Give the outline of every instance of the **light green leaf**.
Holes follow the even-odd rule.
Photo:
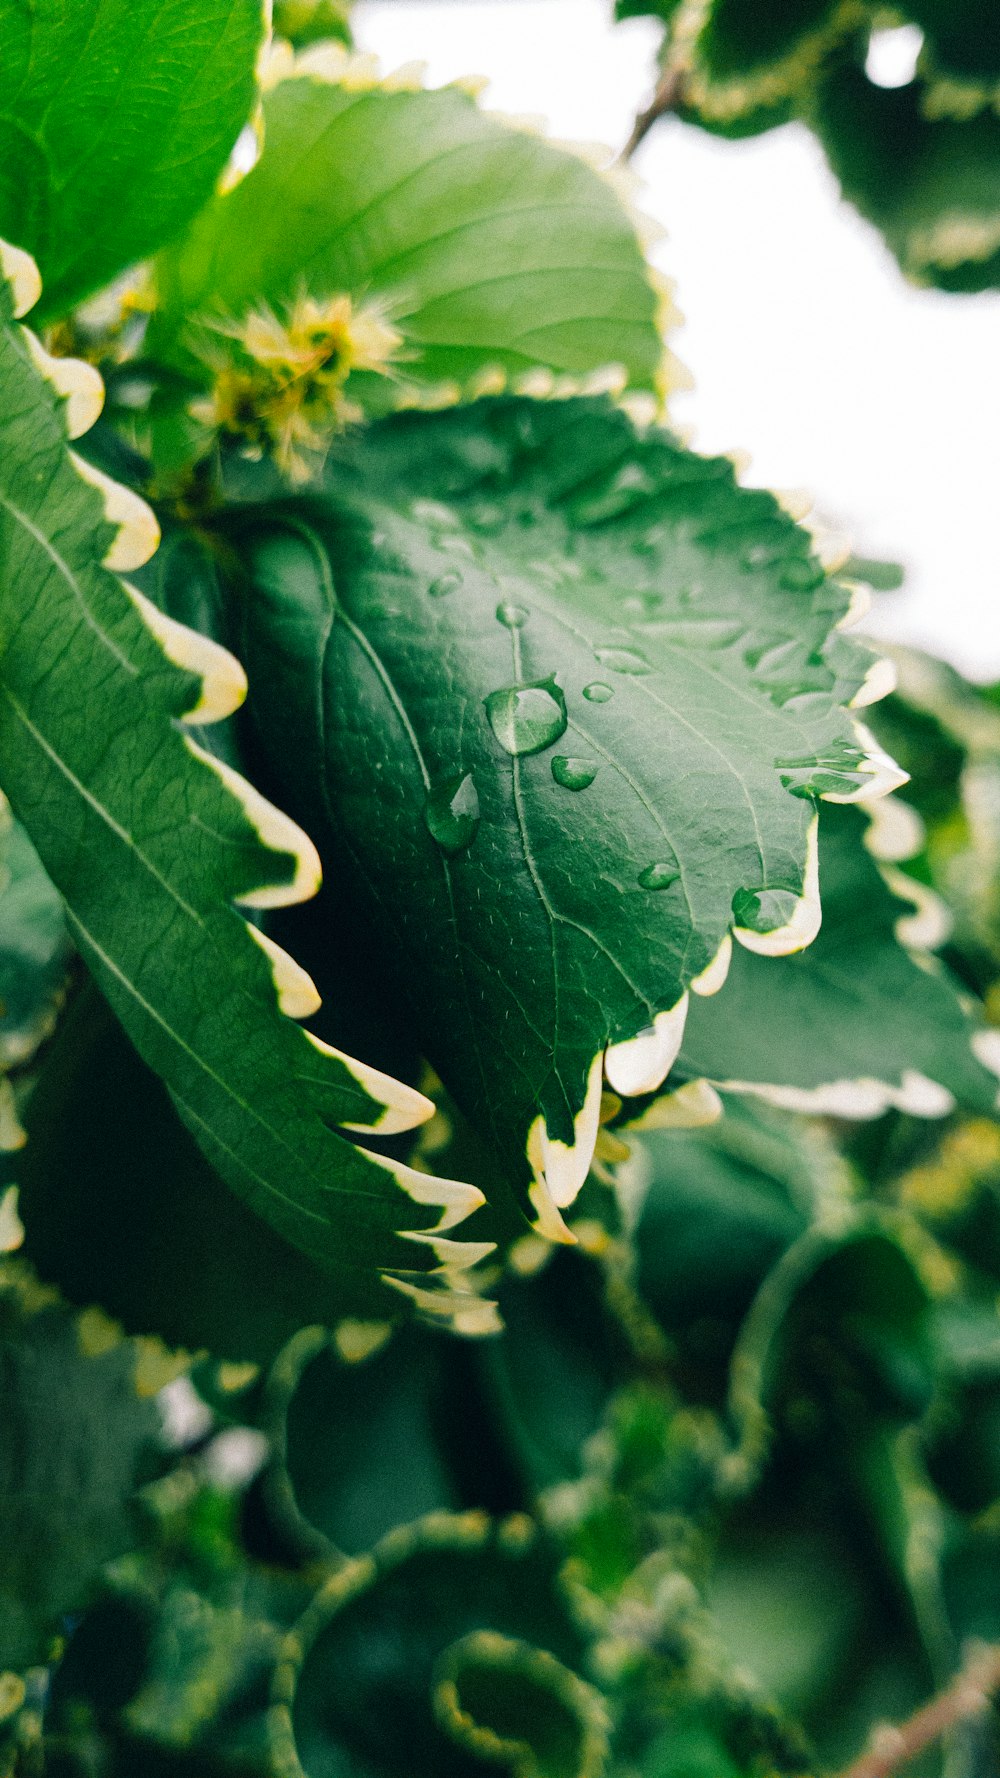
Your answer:
[[[264,100],[265,144],[259,163],[233,191],[212,201],[183,240],[158,261],[160,310],[151,327],[149,349],[198,370],[182,346],[204,344],[197,318],[240,320],[263,305],[287,305],[304,287],[318,300],[341,293],[382,304],[406,343],[398,373],[407,381],[463,387],[479,373],[511,379],[542,370],[576,379],[618,365],[623,380],[638,390],[659,390],[664,376],[664,348],[659,320],[663,298],[643,257],[634,219],[618,188],[575,154],[485,112],[458,85],[424,92],[377,81],[365,64],[355,68],[328,45],[307,54]]]
[[[0,7],[0,39],[3,43],[4,89],[0,129],[0,233],[35,254],[45,279],[44,313],[60,313],[129,265],[156,250],[186,223],[208,196],[254,103],[254,64],[265,32],[261,0],[4,0]]]
[[[341,1771],[363,1778],[403,1769],[419,1778],[472,1778],[506,1768],[513,1778],[597,1778],[605,1769],[609,1726],[603,1701],[580,1676],[585,1640],[572,1622],[558,1583],[558,1552],[521,1516],[494,1524],[482,1513],[439,1513],[389,1534],[370,1554],[342,1567],[325,1586],[289,1637],[274,1687],[273,1740],[276,1768],[286,1778],[306,1778]]]
[[[878,805],[872,827],[861,809],[825,808],[821,816],[819,849],[824,921],[813,945],[800,955],[766,961],[739,950],[721,995],[693,1004],[678,1069],[731,1089],[749,1091],[794,1109],[851,1117],[876,1117],[892,1106],[919,1116],[943,1116],[957,1104],[986,1115],[997,1107],[998,1044],[945,969],[927,954],[946,935],[943,907],[923,885],[872,855],[884,844],[898,857],[897,830],[904,852],[920,840],[910,810],[893,803]]]
[[[160,1416],[153,1400],[137,1394],[138,1345],[90,1310],[78,1315],[34,1282],[29,1270],[7,1260],[0,1271],[0,1508],[4,1529],[0,1544],[0,1671],[44,1661],[51,1638],[60,1633],[62,1615],[84,1605],[102,1566],[129,1546],[133,1532],[130,1516],[133,1493],[142,1476],[143,1462],[157,1454]]]
[[[875,86],[848,55],[834,62],[816,92],[811,117],[846,196],[881,230],[908,278],[952,291],[978,291],[1000,282],[1000,117],[990,108],[964,120],[946,116],[929,118],[924,113],[929,96],[920,80],[895,90]]]
[[[276,36],[285,38],[300,50],[314,43],[332,39],[347,46],[351,44],[350,16],[351,0],[276,0],[273,10],[273,28]]]
[[[30,842],[6,806],[0,803],[0,1072],[24,1064],[52,1029],[64,991],[71,952],[61,900],[46,875]]]
[[[587,1173],[595,1139],[603,1073],[617,1092],[651,1090],[664,1079],[681,1044],[689,989],[712,993],[723,977],[732,938],[769,956],[807,945],[818,927],[814,798],[876,795],[900,778],[843,706],[865,698],[873,657],[834,629],[849,610],[849,591],[825,577],[803,533],[768,494],[739,490],[729,461],[699,459],[662,432],[641,433],[604,402],[534,403],[504,399],[437,416],[397,416],[332,457],[323,495],[231,518],[249,583],[241,608],[256,730],[279,790],[316,834],[351,913],[330,915],[327,974],[354,923],[394,972],[423,1048],[462,1110],[493,1144],[539,1224],[554,1234]]]
[[[423,1097],[308,1036],[292,1020],[315,1011],[319,996],[303,970],[250,926],[235,904],[271,908],[304,898],[319,884],[319,862],[308,838],[230,769],[197,747],[179,724],[225,716],[239,703],[246,682],[235,660],[216,645],[169,621],[108,570],[138,566],[156,547],[156,521],[136,496],[84,465],[66,449],[66,417],[76,430],[93,416],[93,387],[68,360],[40,369],[27,332],[14,321],[15,286],[2,283],[0,297],[0,742],[4,789],[66,903],[72,936],[143,1057],[164,1080],[206,1155],[240,1197],[290,1243],[331,1273],[331,1311],[399,1301],[379,1283],[382,1268],[406,1274],[399,1287],[412,1294],[425,1268],[477,1254],[438,1239],[482,1199],[474,1187],[437,1180],[356,1148],[330,1126],[386,1133],[414,1125],[431,1111]],[[6,250],[25,295],[37,286],[30,263]],[[453,1305],[446,1288],[434,1300],[443,1313]]]

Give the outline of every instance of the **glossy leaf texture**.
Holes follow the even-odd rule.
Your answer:
[[[328,956],[311,958],[322,977],[357,932],[408,1002],[416,1037],[459,1105],[492,1142],[535,1217],[553,1233],[588,1172],[604,1071],[616,1092],[650,1091],[664,1079],[681,1043],[688,991],[712,993],[721,983],[732,938],[770,956],[809,944],[818,926],[814,798],[877,796],[899,777],[845,707],[864,698],[874,657],[834,628],[849,610],[849,590],[826,577],[801,532],[768,494],[740,491],[728,461],[699,459],[662,432],[641,433],[603,401],[534,403],[502,398],[439,416],[395,417],[331,458],[322,494],[232,514],[227,525],[246,567],[240,605],[256,735],[276,785],[320,840],[338,896],[328,914]]]
[[[877,824],[859,809],[825,807],[821,814],[819,850],[824,922],[813,945],[800,955],[766,961],[739,950],[720,996],[693,1004],[678,1067],[690,1076],[703,1075],[720,1086],[753,1092],[794,1109],[851,1117],[877,1116],[892,1106],[916,1115],[943,1116],[959,1105],[985,1116],[997,1110],[999,1045],[953,977],[927,953],[948,934],[943,904],[924,885],[871,854],[898,823],[905,851],[913,847],[911,813],[892,802],[876,805]]]
[[[241,668],[222,648],[164,618],[112,570],[138,565],[153,553],[157,535],[152,513],[135,495],[93,471],[67,449],[66,431],[92,419],[100,379],[71,361],[47,361],[14,318],[18,286],[0,286],[0,562],[0,752],[4,790],[65,902],[72,937],[143,1057],[163,1079],[205,1153],[241,1199],[331,1276],[331,1315],[359,1302],[399,1302],[380,1282],[380,1269],[395,1267],[407,1275],[400,1288],[444,1260],[477,1257],[447,1240],[435,1248],[435,1226],[450,1228],[482,1200],[475,1188],[420,1175],[353,1145],[332,1126],[383,1133],[418,1123],[431,1109],[422,1096],[313,1039],[292,1021],[316,1010],[319,998],[304,970],[258,934],[235,904],[261,909],[300,900],[317,888],[320,867],[311,841],[232,770],[198,747],[182,726],[230,714],[246,689]],[[23,295],[34,291],[33,268],[7,250]],[[445,1289],[435,1304],[445,1313],[452,1301]]]
[[[17,1670],[45,1660],[66,1615],[88,1604],[103,1565],[129,1546],[134,1532],[131,1516],[135,1488],[151,1471],[160,1447],[160,1418],[150,1388],[139,1394],[145,1366],[156,1375],[138,1342],[122,1340],[120,1331],[94,1311],[71,1312],[52,1291],[41,1288],[21,1263],[5,1260],[0,1268],[0,1501],[5,1529],[0,1552],[0,1669]]]
[[[0,803],[0,1073],[25,1064],[53,1029],[65,989],[71,953],[61,899],[48,879],[23,828],[13,818],[8,807]]]
[[[0,130],[0,233],[35,255],[45,279],[44,314],[59,314],[179,231],[208,197],[255,102],[254,67],[265,33],[261,0],[142,0],[6,0],[0,7],[0,34],[4,47],[4,91]]]
[[[665,352],[660,322],[664,299],[644,259],[635,218],[617,186],[578,155],[485,111],[459,85],[428,91],[377,79],[366,62],[355,65],[330,44],[309,50],[264,98],[264,149],[255,167],[233,190],[213,200],[183,239],[161,256],[156,270],[160,304],[149,335],[150,351],[199,372],[185,345],[217,353],[225,340],[210,325],[222,319],[238,322],[265,304],[280,311],[304,289],[317,300],[341,294],[380,306],[404,341],[394,370],[404,390],[420,384],[456,394],[478,375],[497,382],[541,371],[576,378],[607,371],[640,391],[663,387]]]

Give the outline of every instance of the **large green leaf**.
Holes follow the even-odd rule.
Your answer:
[[[859,1117],[876,1116],[893,1105],[917,1115],[942,1116],[959,1104],[985,1115],[996,1110],[998,1039],[985,1029],[951,977],[919,946],[939,943],[943,935],[936,900],[920,883],[878,862],[865,842],[878,846],[884,834],[894,839],[895,806],[886,804],[884,821],[870,829],[863,810],[826,807],[821,816],[819,850],[824,922],[815,943],[806,952],[771,962],[738,951],[722,994],[693,1004],[678,1068],[726,1087],[754,1092],[796,1109]],[[907,822],[899,821],[905,850]]]
[[[489,1137],[547,1229],[583,1183],[594,1147],[605,1048],[607,1079],[618,1092],[652,1088],[664,1078],[680,1044],[688,994],[720,986],[732,940],[769,955],[807,945],[818,927],[814,798],[876,795],[899,777],[843,706],[866,698],[873,657],[832,628],[849,611],[848,589],[825,578],[808,540],[768,494],[739,490],[729,461],[699,459],[662,432],[641,433],[604,402],[533,403],[504,398],[437,416],[396,416],[332,458],[323,494],[232,518],[248,582],[242,609],[256,731],[280,790],[316,834],[352,911],[330,904],[327,972],[358,918],[379,964],[388,956],[425,1051],[460,1106]]]
[[[305,286],[318,299],[342,293],[383,302],[406,343],[399,371],[406,380],[464,385],[477,373],[514,377],[542,369],[575,377],[620,365],[624,381],[644,391],[660,388],[665,353],[658,320],[663,300],[645,263],[633,216],[614,185],[575,154],[486,113],[457,85],[426,92],[378,81],[367,68],[345,63],[328,46],[307,54],[265,98],[265,146],[258,164],[234,190],[210,203],[184,239],[162,256],[157,270],[161,309],[151,325],[150,350],[177,356],[179,344],[199,344],[198,317],[242,319],[251,309],[287,303]]]
[[[430,1102],[312,1038],[292,1021],[316,1010],[318,995],[303,970],[251,926],[233,903],[264,909],[301,899],[316,889],[320,865],[310,841],[234,772],[196,746],[177,723],[223,717],[239,702],[246,682],[231,655],[164,617],[109,570],[134,567],[156,548],[156,521],[137,497],[88,468],[66,448],[66,423],[76,432],[92,418],[98,393],[87,367],[46,360],[13,315],[38,286],[33,263],[7,248],[7,264],[20,282],[0,286],[0,741],[4,789],[66,902],[72,936],[143,1057],[165,1081],[208,1158],[239,1196],[291,1243],[330,1272],[335,1313],[396,1300],[378,1281],[385,1267],[404,1274],[398,1287],[413,1293],[423,1269],[476,1254],[443,1234],[482,1200],[475,1187],[436,1180],[354,1146],[330,1126],[388,1133],[428,1116]],[[446,1291],[434,1300],[444,1313],[452,1302]]]
[[[261,0],[3,0],[0,10],[4,87],[0,125],[0,233],[35,254],[45,278],[44,312],[60,312],[177,233],[209,195],[254,101],[254,64],[265,31]]]
[[[132,1537],[131,1502],[145,1459],[152,1457],[158,1445],[159,1415],[152,1398],[140,1399],[135,1382],[141,1349],[89,1310],[78,1316],[35,1283],[27,1269],[8,1261],[0,1272],[0,1500],[4,1529],[0,1545],[0,1670],[26,1666],[45,1659],[49,1640],[60,1632],[62,1615],[83,1605],[102,1565],[127,1547]]]

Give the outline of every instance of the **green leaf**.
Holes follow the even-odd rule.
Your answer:
[[[908,0],[906,10],[910,18],[924,31],[929,58],[935,71],[947,79],[965,83],[995,83],[1000,77],[1000,16],[991,0]]]
[[[422,1047],[461,1109],[492,1143],[531,1213],[551,1232],[585,1178],[595,1140],[603,1071],[616,1092],[650,1090],[663,1080],[680,1046],[689,988],[708,993],[720,984],[732,938],[767,955],[807,945],[818,925],[813,798],[876,795],[900,778],[842,706],[865,698],[873,657],[834,629],[848,611],[848,590],[826,579],[803,534],[767,494],[739,490],[728,461],[699,459],[662,432],[641,433],[604,402],[534,403],[504,399],[437,416],[396,416],[332,457],[323,493],[230,519],[249,583],[241,603],[255,727],[276,784],[316,835],[352,912],[328,917],[330,979],[346,934],[363,929],[374,955],[389,960]]]
[[[138,1396],[136,1376],[141,1349],[93,1311],[77,1315],[35,1283],[28,1269],[7,1261],[0,1270],[0,1506],[5,1530],[0,1545],[0,1670],[27,1666],[45,1660],[50,1639],[59,1632],[63,1615],[84,1605],[102,1566],[127,1548],[132,1538],[131,1500],[145,1464],[158,1449],[159,1415],[153,1399]]]
[[[438,1441],[438,1424],[449,1409],[439,1338],[420,1329],[407,1330],[407,1337],[381,1343],[378,1329],[355,1325],[343,1329],[337,1346],[318,1329],[305,1329],[279,1357],[268,1380],[264,1419],[277,1453],[264,1482],[270,1510],[284,1538],[307,1555],[329,1560],[341,1552],[359,1554],[395,1527],[435,1510],[457,1508],[463,1503]]]
[[[328,1275],[252,1211],[209,1165],[157,1077],[146,1067],[92,985],[75,999],[47,1055],[24,1116],[29,1141],[16,1157],[19,1209],[25,1230],[25,1253],[43,1278],[76,1304],[97,1303],[133,1334],[157,1334],[170,1345],[238,1362],[269,1362],[302,1325],[334,1323],[338,1318],[337,1293]]]
[[[692,1005],[678,1068],[728,1089],[755,1092],[789,1108],[850,1117],[876,1117],[891,1106],[919,1116],[943,1116],[957,1104],[986,1115],[997,1110],[996,1044],[947,972],[929,956],[926,947],[941,943],[943,908],[923,885],[872,856],[884,844],[898,860],[897,825],[904,852],[919,832],[907,833],[909,812],[892,803],[878,806],[872,826],[861,809],[825,807],[821,816],[819,850],[824,920],[814,944],[797,956],[765,961],[742,950],[736,954],[723,993]]]
[[[524,1517],[493,1524],[482,1514],[441,1514],[398,1529],[366,1556],[336,1572],[292,1633],[275,1684],[274,1749],[278,1768],[292,1778],[350,1770],[353,1778],[379,1778],[387,1771],[405,1770],[416,1778],[468,1778],[506,1768],[514,1778],[596,1778],[605,1768],[608,1728],[604,1702],[579,1676],[585,1640],[570,1620],[557,1580],[557,1554]]]
[[[45,315],[60,313],[129,265],[156,250],[187,222],[208,196],[254,103],[254,66],[265,28],[259,0],[50,0],[2,0],[0,32],[4,47],[4,93],[0,129],[0,233],[35,254],[45,279]]]
[[[845,194],[883,233],[906,275],[914,281],[954,291],[978,291],[995,286],[1000,279],[1000,119],[989,109],[965,120],[924,116],[924,86],[919,80],[894,90],[875,86],[847,55],[835,61],[815,94],[812,119]]]
[[[713,0],[692,13],[698,27],[693,32],[680,30],[672,54],[677,57],[681,75],[678,109],[685,118],[723,134],[754,134],[788,120],[808,92],[827,53],[857,20],[857,6],[843,0]]]
[[[361,67],[354,73],[326,47],[308,54],[265,98],[265,147],[257,165],[235,189],[211,202],[185,238],[158,261],[160,309],[150,328],[149,349],[198,370],[183,348],[204,343],[197,317],[241,319],[263,305],[286,305],[305,286],[316,299],[341,294],[382,304],[406,343],[398,374],[408,381],[464,386],[480,372],[504,379],[544,370],[576,378],[620,365],[624,380],[639,391],[661,388],[665,353],[658,319],[663,299],[644,260],[634,218],[613,184],[574,154],[484,112],[458,85],[425,92],[379,82]]]
[[[350,16],[351,0],[276,0],[273,10],[273,27],[275,35],[289,41],[297,50],[325,40],[334,40],[350,48],[351,42]]]
[[[0,804],[0,1072],[23,1065],[51,1032],[63,996],[71,952],[60,898],[45,874],[24,829],[14,821],[8,808]]]
[[[32,262],[8,248],[6,262],[21,284],[0,286],[0,740],[4,789],[67,905],[71,935],[143,1057],[164,1080],[205,1153],[232,1188],[284,1238],[330,1273],[336,1314],[399,1301],[378,1276],[391,1267],[403,1292],[430,1298],[415,1281],[427,1267],[478,1256],[434,1232],[435,1211],[442,1235],[482,1200],[474,1187],[436,1180],[355,1147],[330,1126],[386,1133],[418,1123],[432,1108],[422,1097],[311,1038],[287,1016],[314,1012],[319,998],[304,971],[248,923],[235,904],[268,908],[303,899],[318,886],[319,862],[307,837],[230,769],[199,748],[179,725],[225,716],[239,703],[246,682],[235,660],[216,645],[169,621],[110,570],[135,567],[151,555],[158,537],[152,514],[137,497],[87,466],[66,449],[66,420],[76,432],[94,416],[95,396],[90,368],[46,359],[12,315],[38,287]],[[442,1314],[454,1307],[445,1274],[430,1279]]]

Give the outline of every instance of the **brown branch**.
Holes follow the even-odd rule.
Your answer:
[[[888,1778],[957,1725],[978,1715],[990,1706],[990,1694],[1000,1688],[1000,1646],[979,1646],[970,1657],[963,1670],[948,1688],[897,1727],[885,1726],[875,1731],[867,1751],[841,1774],[841,1778]]]
[[[660,118],[676,109],[682,95],[683,73],[679,68],[667,67],[662,74],[653,97],[648,107],[638,114],[628,140],[619,157],[621,161],[628,161],[633,155],[653,126]]]

